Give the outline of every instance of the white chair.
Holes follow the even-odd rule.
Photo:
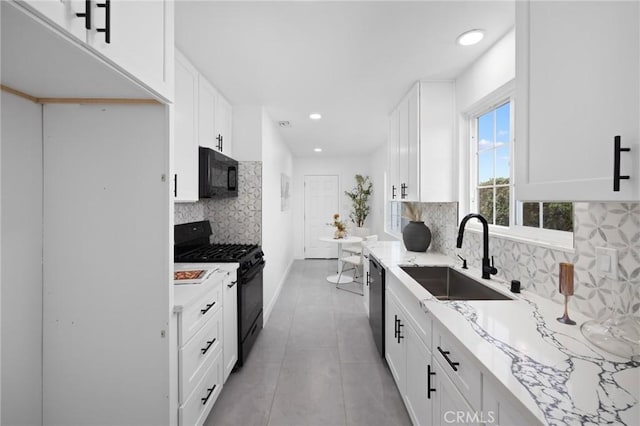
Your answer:
[[[358,281],[356,279],[357,277],[362,278],[362,274],[359,274],[359,267],[363,267],[364,263],[363,248],[365,243],[379,240],[377,235],[371,235],[363,238],[362,242],[358,244],[358,253],[343,257],[340,260],[342,264],[336,285],[337,289],[348,291],[356,294],[363,295],[363,293],[346,288],[340,287],[340,278],[345,271],[353,270],[353,281],[362,285],[363,284],[362,280]],[[354,267],[347,269],[344,268],[344,264],[349,264]]]

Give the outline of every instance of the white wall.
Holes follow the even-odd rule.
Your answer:
[[[349,221],[348,217],[351,210],[351,201],[343,192],[356,186],[355,174],[370,175],[371,160],[369,155],[342,157],[326,157],[320,154],[312,157],[295,157],[294,162],[292,184],[293,193],[292,198],[294,246],[294,258],[304,258],[304,175],[338,175],[339,179],[340,203],[340,211],[338,212],[343,220]],[[364,226],[370,226],[369,217]],[[327,223],[331,221],[331,217],[327,217]]]
[[[491,48],[460,75],[456,80],[456,103],[458,111],[466,111],[483,98],[506,83],[515,78],[515,32],[513,28],[502,38],[494,44]]]
[[[33,425],[42,424],[42,249],[43,192],[42,157],[42,106],[3,92],[1,96],[1,128],[2,148],[1,179],[2,261],[1,272],[2,294],[1,322],[2,354],[2,417],[0,423],[8,425]]]
[[[247,105],[233,105],[232,144],[232,152],[231,156],[238,161],[262,161],[262,136],[263,128],[262,124],[263,118],[263,109],[261,106]]]
[[[264,286],[263,290],[264,306],[263,315],[266,323],[293,261],[293,231],[292,222],[293,212],[291,208],[286,211],[281,211],[281,199],[280,194],[281,174],[285,174],[291,178],[293,174],[293,159],[292,154],[280,135],[278,126],[263,109],[262,116],[262,159],[263,163],[262,176],[262,247],[265,254],[266,264],[264,271]]]
[[[459,156],[458,161],[459,178],[458,182],[459,200],[459,211],[462,216],[468,211],[470,203],[467,195],[469,190],[469,172],[470,168],[469,145],[470,136],[467,113],[485,98],[497,90],[513,83],[515,76],[515,31],[513,28],[498,41],[483,55],[460,75],[456,80],[456,99],[457,121],[459,142],[458,147]]]

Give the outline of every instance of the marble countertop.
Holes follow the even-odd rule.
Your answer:
[[[174,312],[181,312],[187,306],[193,303],[209,290],[213,288],[226,273],[234,271],[238,269],[239,263],[174,263],[174,270],[189,270],[196,269],[215,270],[206,280],[199,284],[184,284],[174,285]]]
[[[570,326],[558,322],[556,318],[562,315],[563,306],[525,290],[518,294],[510,293],[508,284],[496,279],[482,280],[478,269],[460,270],[460,263],[442,254],[407,252],[399,241],[389,242],[367,242],[367,249],[387,268],[387,274],[393,274],[419,299],[424,310],[430,312],[434,319],[460,341],[485,369],[485,374],[491,374],[511,392],[540,421],[547,424],[619,424],[640,425],[640,363],[609,354],[592,345],[583,337],[579,325],[591,319],[577,312],[569,312],[578,325]],[[438,301],[398,266],[408,264],[429,266],[449,265],[497,290],[515,297],[514,301]]]

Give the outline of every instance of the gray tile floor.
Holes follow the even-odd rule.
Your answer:
[[[410,420],[389,371],[375,348],[361,296],[335,289],[335,285],[326,281],[326,276],[335,272],[335,261],[317,260],[296,260],[268,321],[243,368],[231,374],[205,425],[210,426],[326,426],[349,425],[378,426],[411,425]]]

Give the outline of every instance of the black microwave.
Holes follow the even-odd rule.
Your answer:
[[[213,198],[238,197],[238,162],[212,149],[204,147],[199,147],[199,198]]]

